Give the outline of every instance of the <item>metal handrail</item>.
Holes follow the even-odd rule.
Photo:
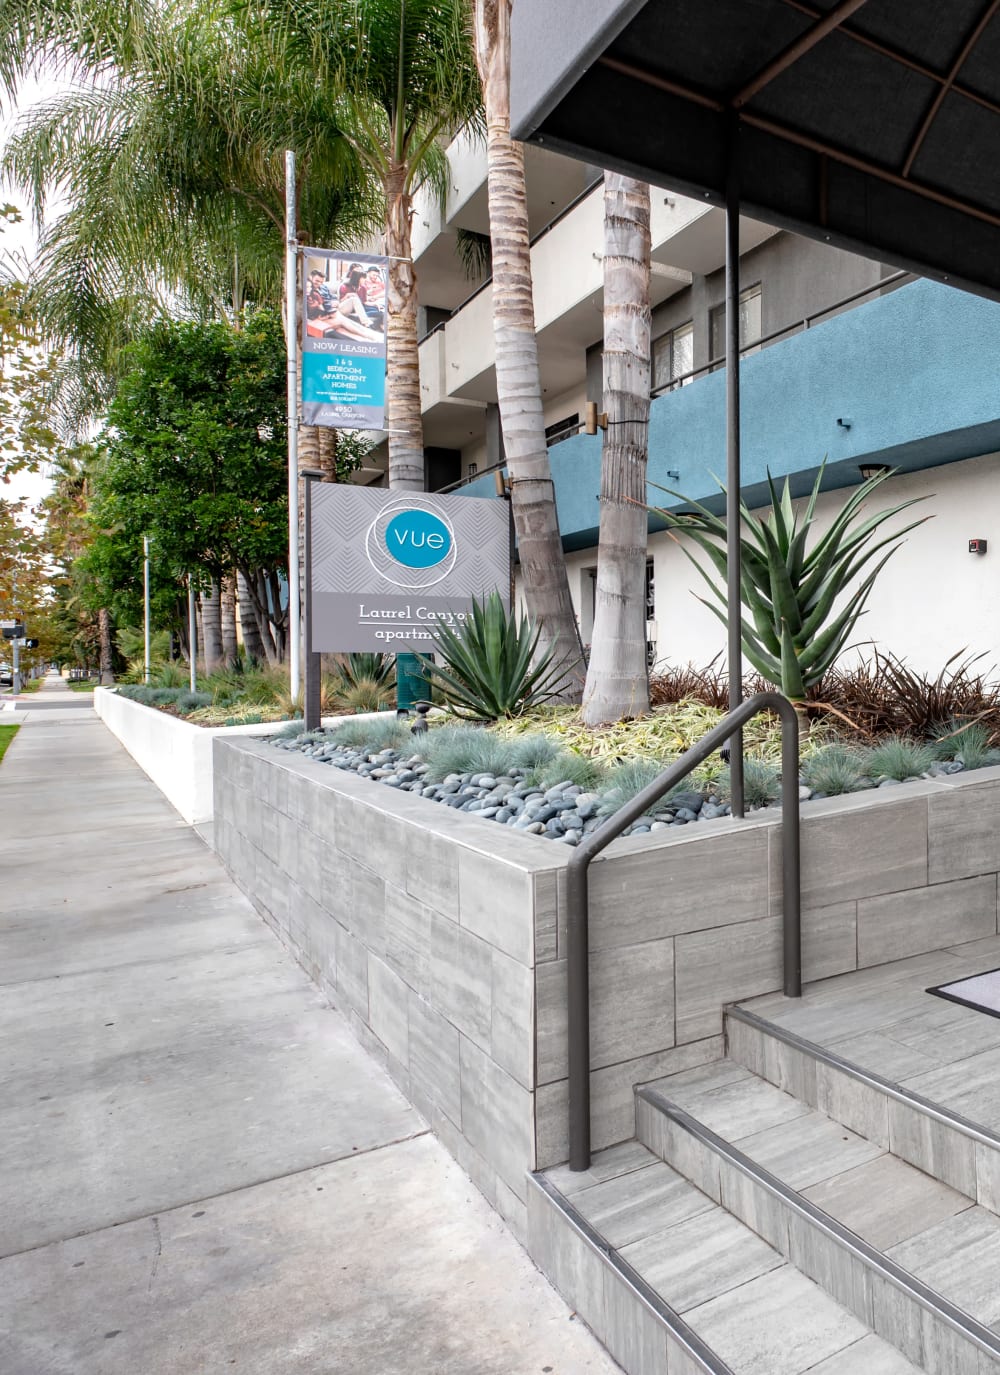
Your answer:
[[[694,768],[726,744],[732,734],[764,710],[778,712],[782,722],[783,955],[783,986],[786,997],[801,997],[800,845],[798,773],[799,768],[798,723],[792,702],[774,691],[755,695],[733,710],[709,733],[580,843],[572,852],[567,867],[567,944],[570,1170],[585,1171],[591,1164],[590,1080],[589,903],[588,874],[590,863],[630,824],[692,772]]]

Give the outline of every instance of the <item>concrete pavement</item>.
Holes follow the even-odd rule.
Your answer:
[[[0,1129],[0,1370],[5,1375],[212,1375],[233,1369],[265,1375],[468,1375],[603,1374],[617,1368],[562,1303],[485,1202],[226,877],[222,867],[91,712],[90,699],[51,681],[17,719],[24,724],[0,768]]]

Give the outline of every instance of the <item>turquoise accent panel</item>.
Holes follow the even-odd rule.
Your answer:
[[[823,489],[856,484],[860,462],[882,462],[906,470],[919,470],[1000,450],[1000,304],[922,279],[768,347],[742,361],[741,394],[743,496],[752,506],[767,504],[766,471],[781,479],[788,475],[795,495],[808,491],[825,456],[828,463]],[[648,480],[719,508],[723,504],[713,475],[725,476],[725,371],[719,371],[652,401]],[[596,544],[601,438],[578,435],[550,448],[561,532],[567,550]],[[494,490],[491,473],[459,490],[464,494],[486,496]],[[649,504],[679,507],[684,503],[649,486]]]

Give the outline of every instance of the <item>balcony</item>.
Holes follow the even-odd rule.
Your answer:
[[[790,478],[794,495],[807,492],[824,457],[828,463],[825,489],[856,484],[860,462],[882,462],[911,472],[1000,450],[1000,390],[997,385],[997,361],[1000,357],[1000,304],[920,279],[761,350],[742,361],[742,437],[743,497],[751,506],[767,504],[766,473]],[[649,481],[681,491],[691,500],[719,499],[715,476],[725,474],[725,372],[721,369],[653,400],[650,421]],[[563,542],[569,550],[596,544],[601,438],[576,435],[550,451]],[[493,479],[489,475],[461,489],[472,496],[493,494]],[[653,489],[650,500],[677,507],[684,505]]]

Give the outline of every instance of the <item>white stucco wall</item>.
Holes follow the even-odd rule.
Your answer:
[[[897,517],[896,529],[922,514],[934,517],[911,533],[881,573],[853,638],[857,642],[869,641],[906,659],[913,668],[936,673],[957,650],[986,654],[981,667],[1000,677],[1000,454],[993,454],[890,479],[869,503],[872,511],[914,497],[928,498],[918,507]],[[649,553],[654,557],[658,658],[677,664],[707,665],[725,646],[725,629],[695,597],[708,591],[676,541],[663,532],[650,538]],[[570,585],[579,615],[590,584],[587,569],[596,565],[596,548],[568,555]],[[848,496],[846,488],[820,497],[817,527],[824,530]],[[986,538],[989,550],[983,557],[967,552],[970,538]],[[581,626],[587,639],[590,619],[584,609]],[[859,652],[864,655],[869,647],[861,643]]]

